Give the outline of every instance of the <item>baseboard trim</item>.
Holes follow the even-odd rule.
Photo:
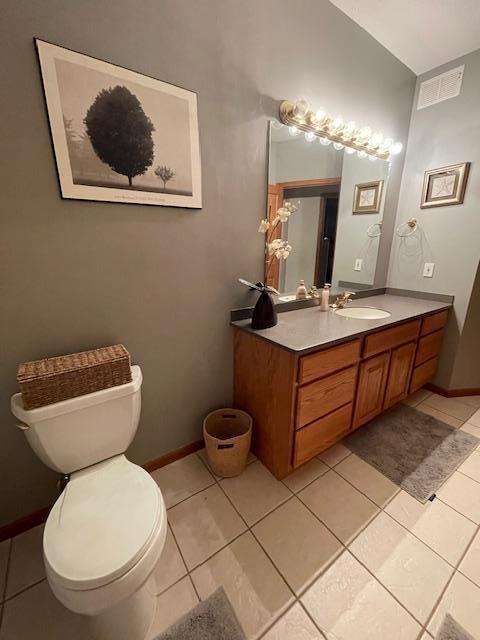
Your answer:
[[[45,522],[52,507],[52,505],[38,510],[0,527],[0,542],[12,538]],[[203,439],[191,443],[179,449],[173,451],[150,461],[141,466],[147,471],[151,472],[169,464],[201,449],[204,445]]]
[[[45,522],[52,507],[50,506],[38,510],[1,527],[0,528],[0,542],[14,537],[41,524]]]
[[[480,395],[480,387],[475,388],[453,389],[446,389],[442,387],[436,385],[432,383],[426,383],[425,388],[432,392],[436,393],[445,397],[462,397],[476,395]]]
[[[146,471],[151,472],[189,455],[203,448],[205,442],[201,439],[193,442],[179,449],[175,450],[160,457],[152,460],[142,465]]]

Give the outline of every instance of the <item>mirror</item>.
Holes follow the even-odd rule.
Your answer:
[[[292,138],[288,128],[277,122],[271,122],[269,133],[268,200],[266,219],[271,223],[266,233],[265,282],[283,294],[295,294],[300,281],[304,279],[307,289],[312,285],[321,288],[325,282],[330,283],[333,291],[369,289],[373,286],[376,267],[384,205],[388,184],[390,163],[379,159],[374,161],[343,149],[338,150],[331,144],[323,145],[318,138],[308,142],[303,133]],[[276,241],[283,240],[287,248],[288,258],[272,253]],[[279,220],[277,211],[286,205],[294,208],[285,221]]]

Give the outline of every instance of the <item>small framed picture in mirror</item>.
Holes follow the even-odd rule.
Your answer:
[[[433,170],[425,171],[421,203],[421,208],[454,205],[463,203],[470,166],[470,162],[454,165]]]
[[[384,181],[382,180],[377,180],[366,183],[360,183],[355,185],[354,193],[353,214],[374,213],[378,213],[380,210],[380,206]]]

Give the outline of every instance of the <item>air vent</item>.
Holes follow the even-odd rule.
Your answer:
[[[417,110],[428,107],[445,100],[458,96],[460,92],[464,71],[464,64],[421,83],[418,97]]]

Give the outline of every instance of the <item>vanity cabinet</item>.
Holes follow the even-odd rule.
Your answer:
[[[254,421],[252,448],[257,457],[268,467],[277,478],[282,478],[356,429],[362,426],[430,380],[435,373],[441,346],[443,328],[449,311],[441,311],[356,338],[302,355],[265,340],[258,335],[235,327],[234,366],[234,405],[250,413]]]

